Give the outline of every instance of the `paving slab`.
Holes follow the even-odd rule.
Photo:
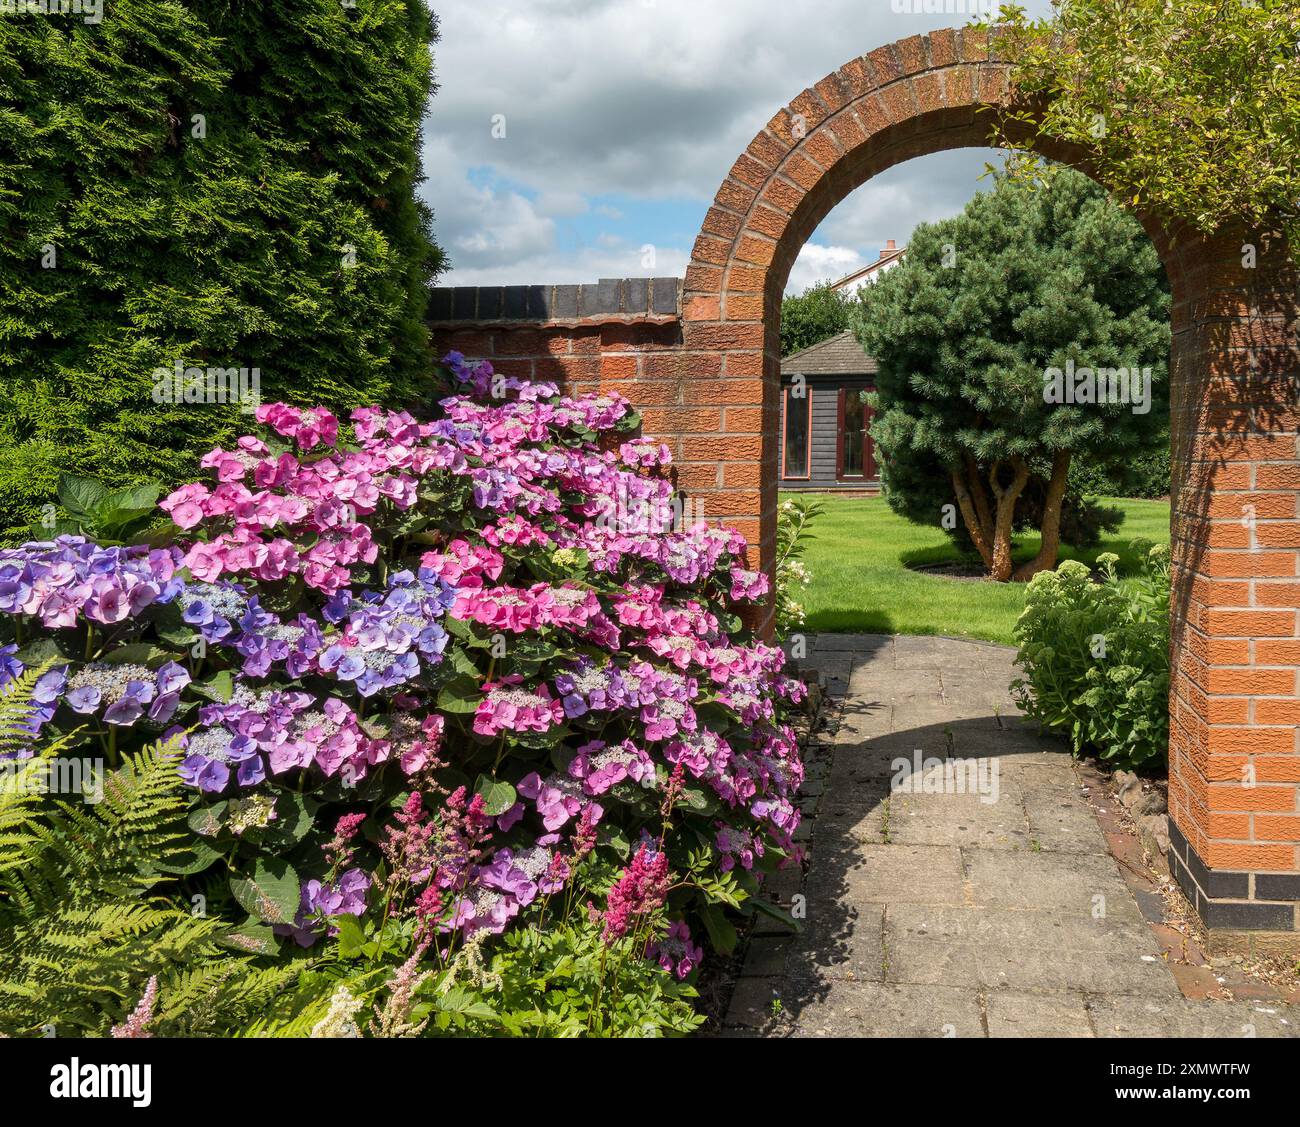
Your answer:
[[[1008,990],[989,993],[986,1005],[988,1035],[992,1038],[1016,1038],[1039,1037],[1084,1039],[1095,1037],[1082,995],[1028,993]]]
[[[1030,772],[1021,772],[1018,777],[1021,786],[1024,806],[1032,837],[1043,849],[1055,852],[1106,854],[1108,850],[1104,836],[1086,799],[1076,788],[1066,790],[1054,773],[1050,779],[1025,778]]]
[[[1097,918],[1088,912],[1069,913],[1056,910],[1029,910],[925,905],[891,904],[886,909],[885,940],[888,948],[910,939],[926,939],[954,944],[979,945],[991,950],[1020,950],[1035,947],[1096,955],[1160,955],[1159,942],[1144,922]]]
[[[836,850],[847,848],[854,842],[861,844],[884,844],[888,809],[883,792],[879,797],[857,803],[829,802],[823,805],[814,825],[812,839],[816,847],[825,844]]]
[[[885,979],[892,982],[1054,992],[1104,989],[1108,993],[1160,998],[1181,997],[1180,989],[1161,958],[1134,950],[1113,954],[1048,947],[992,948],[983,943],[953,943],[931,939],[912,939],[888,944]]]
[[[1229,1038],[1239,1037],[1294,1038],[1300,1035],[1300,1016],[1296,1007],[1283,1004],[1191,1000],[1184,998],[1161,1000],[1108,996],[1089,1000],[1089,1012],[1098,1037],[1137,1037],[1141,1038],[1204,1037]]]
[[[892,844],[945,845],[999,849],[1029,849],[1030,833],[1023,805],[1017,792],[1000,787],[995,801],[985,801],[994,795],[937,795],[915,794],[896,791],[890,797],[888,824],[889,839]]]
[[[1061,910],[1076,913],[1091,912],[1104,918],[1138,920],[1142,918],[1135,899],[1120,876],[1113,858],[1108,855],[1073,854],[1028,850],[1019,852],[1010,861],[1003,850],[970,849],[963,851],[974,903],[994,907]]]
[[[868,904],[848,909],[831,902],[815,902],[810,898],[802,932],[790,940],[784,972],[791,981],[843,979],[862,981],[882,981],[884,976],[883,922],[884,910],[881,906]]]
[[[982,1012],[977,995],[955,988],[838,981],[831,984],[816,1006],[787,1007],[790,1034],[800,1037],[822,1036],[950,1038],[981,1037],[985,1035]]]
[[[818,634],[815,639],[811,652],[818,655],[823,653],[844,652],[865,658],[872,658],[881,653],[891,651],[895,636],[876,634]]]
[[[810,901],[815,894],[828,893],[849,896],[855,904],[879,904],[908,903],[961,905],[966,899],[965,880],[960,851],[955,847],[864,844],[857,848],[839,853],[819,853],[819,863],[810,866],[807,884]]]

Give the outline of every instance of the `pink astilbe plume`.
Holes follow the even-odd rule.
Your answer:
[[[389,867],[389,884],[395,891],[423,881],[432,869],[434,825],[428,821],[421,794],[412,790],[401,810],[393,817],[398,826],[385,826],[380,848]]]
[[[388,983],[389,995],[383,1006],[375,1006],[371,1032],[376,1036],[386,1038],[419,1036],[428,1024],[428,1018],[414,1023],[411,1015],[416,999],[415,994],[432,973],[419,971],[420,963],[430,943],[430,938],[424,938]]]
[[[650,855],[644,842],[631,862],[610,890],[604,915],[603,940],[608,944],[623,938],[638,921],[653,912],[663,904],[668,888],[668,863],[666,854],[660,852]]]
[[[110,1036],[115,1039],[132,1038],[148,1038],[153,1035],[146,1029],[154,1020],[153,1009],[158,995],[158,981],[156,976],[151,976],[142,995],[135,1008],[124,1023],[112,1026]]]

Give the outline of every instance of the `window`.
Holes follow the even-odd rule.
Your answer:
[[[864,477],[864,458],[865,412],[861,397],[854,389],[843,389],[841,393],[843,400],[842,420],[840,430],[841,456],[840,477]]]
[[[783,451],[782,478],[809,478],[810,421],[812,389],[802,383],[799,388],[785,387],[783,394]],[[801,394],[795,394],[797,389]]]
[[[874,453],[874,445],[868,433],[873,412],[862,402],[862,390],[857,387],[840,388],[838,410],[837,478],[842,479],[859,479],[874,480],[878,474]]]

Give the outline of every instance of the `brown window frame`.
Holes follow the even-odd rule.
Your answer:
[[[813,388],[805,382],[804,387],[805,394],[799,398],[805,405],[807,423],[806,427],[804,473],[789,473],[786,460],[787,439],[787,426],[789,407],[793,385],[785,385],[782,389],[781,434],[781,479],[786,480],[806,481],[811,480],[812,420],[812,404]]]

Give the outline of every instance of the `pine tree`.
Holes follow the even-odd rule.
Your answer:
[[[867,352],[880,362],[872,433],[881,450],[883,482],[892,508],[912,520],[953,529],[952,512],[960,511],[959,532],[970,539],[994,579],[1024,579],[1056,564],[1061,534],[1094,528],[1101,516],[1066,491],[1075,460],[1108,471],[1158,448],[1168,436],[1169,293],[1158,255],[1137,221],[1079,172],[1052,166],[1036,182],[997,173],[992,191],[978,194],[956,218],[916,228],[904,263],[861,292],[854,325]],[[1102,368],[1150,369],[1150,404],[1052,401],[1059,382],[1053,373]],[[1042,533],[1038,556],[1013,569],[1012,533],[1030,524]]]

